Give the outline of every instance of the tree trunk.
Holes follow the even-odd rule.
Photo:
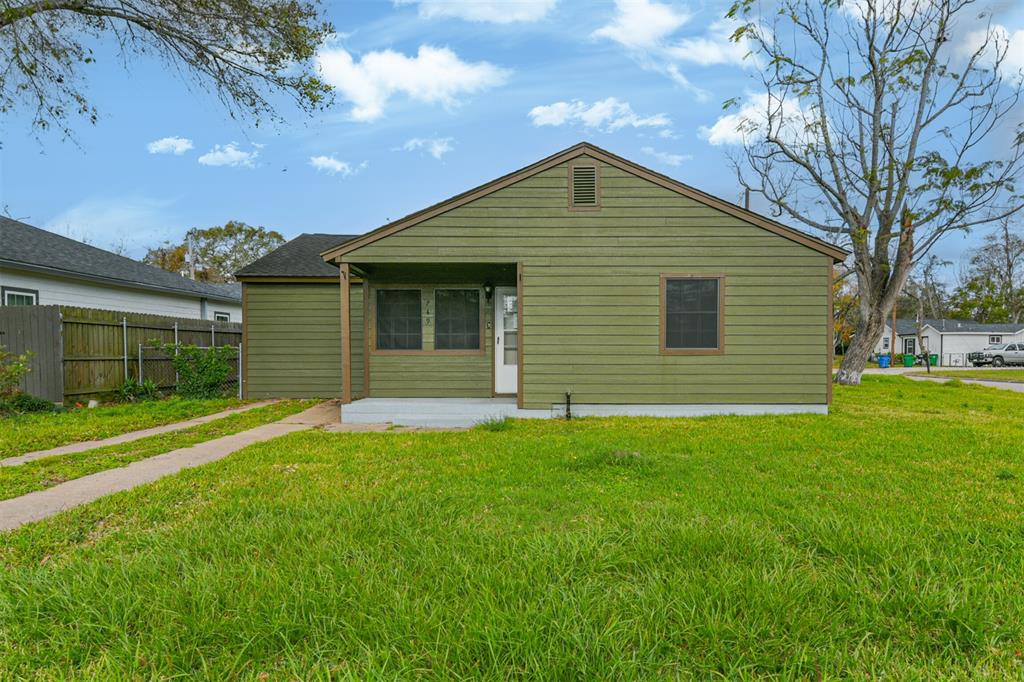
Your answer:
[[[862,317],[859,322],[851,343],[846,352],[840,367],[835,376],[835,383],[847,385],[859,385],[861,381],[861,376],[866,367],[869,358],[884,332],[885,326],[884,320],[886,313],[875,307],[866,318]]]

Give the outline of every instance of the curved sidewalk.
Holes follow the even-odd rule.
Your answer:
[[[181,430],[276,403],[278,400],[266,400],[179,422],[175,422],[130,432],[107,438],[69,444],[45,450],[37,451],[15,456],[0,460],[0,467],[7,466],[15,466],[27,462],[52,456],[71,454],[102,447],[128,442],[155,435]]]
[[[339,412],[337,403],[326,402],[287,418],[239,433],[219,438],[138,461],[121,468],[109,469],[66,482],[50,488],[0,502],[0,531],[12,530],[24,524],[42,519],[110,494],[130,489],[177,472],[221,459],[247,446],[288,434],[337,422]]]

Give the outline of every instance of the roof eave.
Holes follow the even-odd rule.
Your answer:
[[[0,259],[0,263],[7,267],[49,274],[67,278],[110,284],[126,288],[139,289],[167,294],[178,295],[199,299],[207,299],[241,304],[241,298],[228,296],[212,293],[197,292],[184,289],[176,289],[116,278],[105,277],[75,272],[57,268],[4,259]]]
[[[739,206],[684,184],[669,177],[613,154],[586,142],[582,142],[530,165],[380,227],[366,234],[324,251],[320,255],[326,261],[330,262],[354,250],[499,190],[521,180],[580,156],[588,155],[642,177],[659,185],[717,209],[831,257],[834,262],[843,262],[849,255],[849,251],[807,235]]]

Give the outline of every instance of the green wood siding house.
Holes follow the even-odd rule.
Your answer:
[[[361,236],[304,235],[238,274],[245,285],[246,386],[249,396],[294,395],[338,396],[345,403],[366,399],[506,398],[526,416],[549,414],[570,399],[576,414],[690,414],[714,412],[826,412],[830,400],[832,349],[831,280],[834,263],[846,257],[843,250],[678,182],[584,142],[515,172]]]

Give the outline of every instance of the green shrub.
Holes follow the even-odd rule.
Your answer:
[[[493,416],[495,417],[489,417],[477,423],[477,427],[483,430],[496,432],[509,430],[513,427],[514,421],[512,418],[506,416],[502,417]]]
[[[135,379],[130,377],[117,389],[117,394],[119,402],[135,402],[159,399],[162,395],[157,386],[151,379],[144,379],[141,383]]]
[[[32,352],[17,355],[7,350],[5,346],[0,345],[0,402],[7,401],[19,393],[19,385],[22,377],[31,371],[29,364]]]
[[[184,397],[194,399],[205,399],[224,396],[228,391],[226,385],[234,367],[236,355],[236,349],[230,346],[203,348],[186,344],[165,344],[162,349],[170,358],[178,377],[177,393]]]
[[[22,392],[19,392],[12,395],[0,399],[0,414],[19,414],[33,412],[38,412],[57,411],[60,409],[53,403],[44,399],[38,398]]]

